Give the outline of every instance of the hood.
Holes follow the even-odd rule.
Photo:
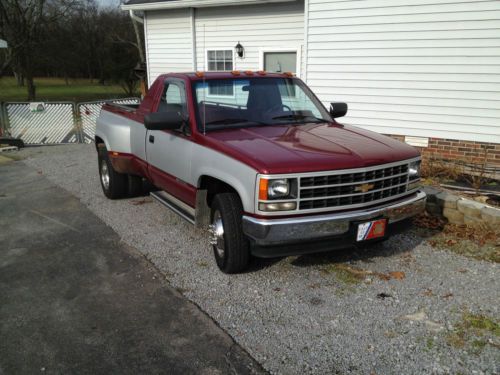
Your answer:
[[[326,124],[308,124],[297,126],[292,125],[243,128],[210,132],[206,136],[211,146],[253,167],[261,173],[273,174],[297,173],[341,169],[358,168],[394,162],[419,156],[419,152],[415,148],[386,136],[356,127],[324,123]]]

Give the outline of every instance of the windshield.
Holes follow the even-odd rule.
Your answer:
[[[201,131],[208,131],[228,128],[270,125],[280,125],[289,124],[296,125],[310,123],[331,122],[330,115],[301,80],[290,78],[260,78],[215,79],[202,81],[196,81],[193,85],[199,126]]]

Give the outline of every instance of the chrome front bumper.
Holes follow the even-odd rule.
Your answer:
[[[417,193],[398,201],[382,206],[366,210],[359,210],[341,213],[327,214],[322,215],[297,217],[282,219],[259,219],[248,216],[243,216],[243,231],[249,237],[259,246],[272,246],[331,237],[344,234],[350,230],[350,222],[368,220],[379,217],[383,217],[388,218],[390,224],[412,217],[421,212],[425,209],[426,199],[426,194],[420,190]]]

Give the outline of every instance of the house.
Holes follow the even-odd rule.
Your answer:
[[[243,70],[290,71],[304,80],[327,106],[330,101],[343,101],[349,103],[349,111],[344,122],[393,136],[421,148],[425,156],[436,155],[450,159],[469,159],[485,157],[494,168],[500,168],[500,1],[427,0],[135,0],[130,0],[121,7],[135,17],[139,14],[143,16],[146,46],[148,74],[150,84],[160,73],[182,71]]]

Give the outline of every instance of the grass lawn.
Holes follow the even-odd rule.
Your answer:
[[[73,101],[78,102],[117,98],[126,96],[122,88],[118,85],[101,85],[95,80],[92,84],[90,80],[82,79],[78,79],[70,80],[68,86],[63,79],[53,78],[36,78],[35,83],[36,87],[37,101]],[[4,77],[0,79],[0,102],[13,101],[26,101],[27,95],[27,87],[18,87],[13,77]]]

